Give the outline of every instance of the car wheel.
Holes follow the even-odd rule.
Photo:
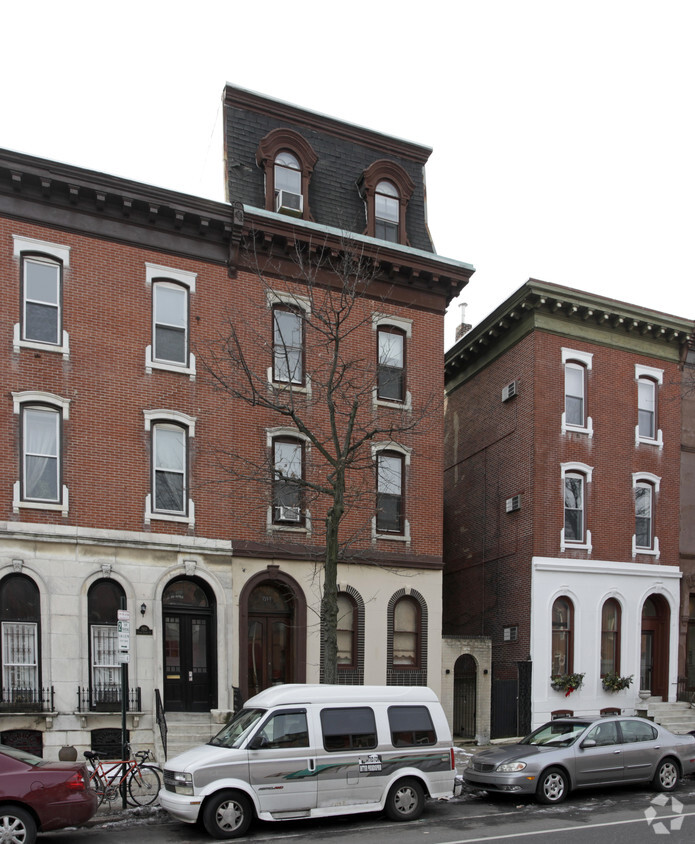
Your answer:
[[[0,841],[10,844],[32,844],[36,841],[37,827],[33,818],[25,809],[9,806],[0,808]]]
[[[391,788],[387,796],[385,807],[386,814],[392,821],[410,821],[419,818],[424,809],[425,799],[424,790],[420,782],[416,779],[409,778],[398,781]]]
[[[205,805],[203,809],[203,824],[207,832],[213,837],[219,839],[229,839],[243,836],[247,831],[253,819],[253,810],[251,802],[247,796],[240,792],[230,791],[224,791],[213,796]]]
[[[679,777],[679,768],[673,759],[668,758],[661,761],[657,767],[652,782],[654,788],[659,791],[666,792],[673,791],[677,785]]]
[[[540,803],[547,804],[556,804],[561,802],[566,798],[569,788],[568,777],[562,769],[556,767],[552,767],[543,772],[539,779],[536,792],[537,799]]]

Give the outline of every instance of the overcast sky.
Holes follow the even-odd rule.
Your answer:
[[[92,2],[27,0],[2,8],[0,146],[192,194],[223,200],[221,93],[226,82],[434,148],[426,170],[430,229],[438,254],[474,264],[477,270],[459,300],[468,302],[467,321],[476,324],[530,277],[578,288],[694,319],[692,250],[695,225],[695,2],[625,0],[427,0],[353,0],[342,4],[304,0],[233,0]],[[453,303],[447,323],[447,345],[451,344],[459,310]]]

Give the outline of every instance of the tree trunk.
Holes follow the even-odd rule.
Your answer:
[[[337,657],[337,574],[339,551],[339,527],[344,511],[344,479],[341,475],[336,481],[333,504],[326,515],[326,546],[323,593],[321,603],[321,625],[323,644],[322,682],[328,684],[338,683]]]

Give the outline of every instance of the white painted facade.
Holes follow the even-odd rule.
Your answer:
[[[640,674],[642,608],[649,595],[661,595],[667,603],[670,611],[668,659],[669,701],[675,701],[677,692],[679,615],[681,570],[675,566],[622,563],[597,560],[577,560],[541,557],[532,559],[531,652],[533,663],[532,698],[532,724],[534,728],[549,719],[554,710],[569,709],[576,715],[597,715],[602,708],[616,707],[632,715],[639,697]],[[551,688],[552,603],[560,596],[569,597],[574,605],[573,633],[574,653],[573,671],[585,674],[582,687],[568,696]],[[603,691],[600,675],[601,612],[604,602],[610,598],[617,599],[621,609],[620,663],[622,676],[634,675],[631,687],[614,693]]]

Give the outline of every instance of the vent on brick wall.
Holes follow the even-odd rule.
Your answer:
[[[522,509],[521,508],[521,495],[516,495],[511,497],[506,500],[506,511],[507,513]]]
[[[518,641],[518,626],[511,626],[503,628],[503,637],[505,642],[509,642]]]
[[[502,389],[502,400],[503,402],[507,401],[517,395],[519,390],[518,385],[518,381],[514,380]]]

